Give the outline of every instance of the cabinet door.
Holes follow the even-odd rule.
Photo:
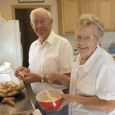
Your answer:
[[[77,0],[64,0],[63,3],[64,1],[63,6],[63,19],[64,23],[63,21],[64,26],[63,30],[65,33],[69,33],[73,32],[74,28],[74,25],[76,21],[76,19],[78,16],[78,7]]]
[[[79,0],[79,4],[80,6],[79,11],[80,9],[80,14],[87,14],[85,13],[95,14],[96,12],[96,0]]]
[[[115,31],[115,12],[114,14],[115,10],[115,0],[112,0],[112,9],[111,14],[112,12],[111,16],[112,14],[112,30]]]
[[[59,33],[63,34],[72,33],[74,32],[74,27],[75,23],[80,16],[80,15],[88,13],[96,14],[99,17],[103,24],[105,29],[105,31],[115,31],[115,12],[114,14],[115,8],[115,0],[58,0],[56,1],[61,4],[58,5],[58,9],[62,9],[60,11],[61,15],[59,14],[60,18],[59,16]]]
[[[58,0],[58,7],[59,11],[58,9],[59,12],[61,8],[61,20],[60,18],[60,12],[59,15],[59,21],[62,21],[60,22],[62,23],[59,22],[59,26],[61,26],[58,28],[61,28],[61,32],[59,33],[66,34],[73,33],[74,31],[74,27],[75,23],[77,20],[79,16],[78,4],[78,0]]]
[[[112,27],[112,1],[110,0],[98,0],[97,5],[97,14],[100,19],[102,22],[104,26],[104,27],[107,31],[111,31]]]

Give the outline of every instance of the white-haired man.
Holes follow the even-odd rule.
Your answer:
[[[41,83],[39,82],[43,81],[43,73],[52,72],[59,72],[65,74],[69,76],[70,74],[73,63],[73,54],[72,47],[68,40],[58,35],[52,30],[52,26],[53,20],[51,14],[48,10],[42,8],[33,9],[30,15],[31,24],[33,29],[37,35],[38,37],[38,39],[31,44],[29,52],[29,67],[30,71],[29,72],[28,68],[23,67],[19,67],[16,71],[16,74],[17,76],[20,71],[26,71],[24,74],[25,77],[23,79],[24,82],[31,83],[32,88],[34,92],[34,93],[38,93],[43,90],[47,88],[48,89],[57,88],[61,88],[62,91],[63,89],[64,91],[65,87],[58,85],[53,85],[46,83]],[[50,114],[57,115],[66,114],[66,115],[68,114],[63,112],[65,111],[55,112],[56,113],[47,112],[43,111],[42,114],[45,115],[52,115]]]

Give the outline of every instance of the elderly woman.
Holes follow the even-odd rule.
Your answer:
[[[47,74],[46,76],[47,80],[51,83],[57,81],[66,86],[70,88],[70,90],[69,94],[66,94],[63,96],[66,104],[69,104],[69,115],[115,115],[115,109],[114,111],[115,105],[115,63],[111,55],[108,53],[100,46],[104,32],[104,31],[103,27],[98,18],[94,15],[89,14],[85,14],[80,17],[79,21],[76,26],[75,30],[76,38],[76,46],[77,50],[79,53],[72,71],[71,78],[69,78],[64,75],[62,75],[57,73]]]

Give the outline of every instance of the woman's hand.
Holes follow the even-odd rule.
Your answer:
[[[46,73],[43,75],[46,82],[47,81],[49,83],[59,83],[60,81],[60,74],[58,73]]]
[[[68,104],[76,101],[76,99],[75,95],[70,94],[66,94],[62,96],[64,97],[63,98],[65,102],[63,103]]]
[[[69,104],[74,101],[73,96],[73,95],[68,94],[64,94],[62,95],[63,101],[59,109],[57,110],[59,111],[65,106]]]

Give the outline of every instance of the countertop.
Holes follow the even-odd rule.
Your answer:
[[[16,95],[15,98],[15,106],[13,107],[9,105],[0,103],[0,115],[22,115],[24,113],[30,113],[35,110],[34,109],[34,108],[32,103],[29,98],[27,94],[26,89],[23,89],[23,91]],[[3,98],[0,98],[0,102],[2,99]]]

